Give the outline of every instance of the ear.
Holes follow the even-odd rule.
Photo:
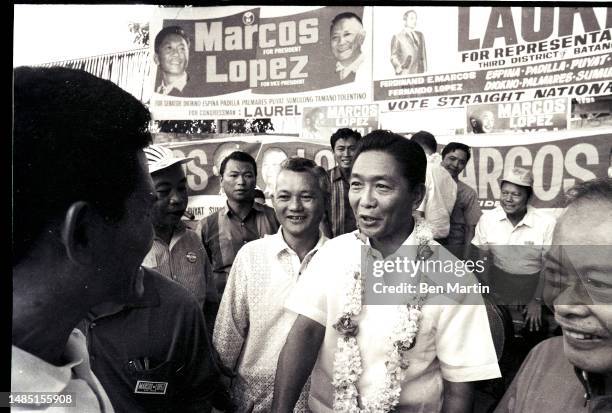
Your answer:
[[[425,184],[421,183],[413,186],[412,191],[414,197],[412,207],[412,211],[414,212],[419,206],[423,200],[426,192],[426,189]]]
[[[361,46],[362,46],[364,42],[366,36],[366,32],[365,29],[361,29],[358,34],[358,36],[356,40],[360,47]]]
[[[160,63],[159,58],[156,52],[154,55],[154,61],[157,66],[159,66]]]
[[[69,259],[77,264],[84,265],[89,265],[93,262],[93,257],[91,253],[91,227],[93,223],[91,215],[91,208],[89,204],[83,201],[79,201],[70,205],[62,224],[61,233],[61,237]]]

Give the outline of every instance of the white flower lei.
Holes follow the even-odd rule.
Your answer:
[[[371,399],[361,398],[357,385],[363,371],[360,351],[356,336],[358,326],[354,318],[361,313],[364,288],[360,269],[357,268],[349,282],[344,306],[337,322],[334,327],[341,335],[338,339],[333,368],[333,379],[334,393],[333,408],[334,412],[358,413],[384,413],[392,411],[399,403],[401,391],[401,383],[405,376],[405,370],[409,367],[408,351],[414,346],[421,316],[421,308],[427,296],[420,296],[416,304],[398,305],[398,319],[388,340],[387,360],[385,361],[386,375]],[[417,259],[425,260],[433,253],[429,246],[433,238],[432,230],[421,220],[416,222],[414,230],[418,243]]]

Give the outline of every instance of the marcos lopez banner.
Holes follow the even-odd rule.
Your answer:
[[[228,110],[271,103],[281,104],[290,103],[275,99],[276,95],[298,95],[344,85],[351,88],[341,88],[333,92],[355,90],[355,82],[361,82],[364,91],[371,89],[371,18],[364,15],[364,7],[224,7],[166,8],[159,11],[161,16],[152,26],[151,33],[155,35],[152,53],[156,66],[151,81],[155,93],[152,100],[152,109],[157,119],[197,119],[199,107],[205,106]],[[200,98],[196,99],[168,99],[164,101],[163,97]]]
[[[534,206],[542,208],[562,208],[565,191],[577,183],[599,177],[607,176],[610,149],[612,144],[612,133],[589,134],[582,131],[572,132],[561,132],[489,134],[483,135],[466,135],[460,141],[472,146],[472,157],[459,179],[476,189],[482,208],[489,209],[499,204],[500,191],[499,182],[505,170],[518,166],[532,169],[534,176],[534,193],[531,202]]]

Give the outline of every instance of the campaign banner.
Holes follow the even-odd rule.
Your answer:
[[[371,11],[363,6],[323,7],[260,7],[235,6],[221,7],[161,8],[158,17],[151,24],[152,54],[155,64],[149,81],[154,92],[151,101],[151,109],[155,119],[220,119],[242,117],[301,117],[303,104],[371,100]]]
[[[462,140],[451,137],[451,139],[465,143],[472,147],[472,156],[460,178],[464,182],[473,187],[477,192],[481,208],[489,209],[498,205],[501,191],[499,184],[504,171],[517,167],[524,167],[532,170],[534,177],[533,197],[530,204],[540,208],[563,208],[565,191],[580,182],[606,176],[609,163],[609,155],[612,142],[612,132],[588,134],[584,132],[550,132],[523,134],[512,133],[484,135],[465,135]]]
[[[304,108],[303,122],[300,137],[311,139],[329,140],[330,136],[340,128],[349,128],[357,131],[363,136],[372,131],[378,128],[378,104],[364,104],[358,105],[320,106],[308,108]]]
[[[438,137],[439,151],[450,141],[459,141],[472,147],[472,156],[460,178],[476,190],[482,209],[489,209],[499,204],[500,191],[499,182],[505,170],[518,166],[531,169],[534,175],[534,195],[531,203],[538,208],[562,208],[564,199],[564,192],[577,183],[607,175],[610,148],[612,144],[612,131],[608,128],[604,133],[596,130],[538,132],[519,134],[511,132]],[[328,141],[320,141],[288,136],[251,136],[238,138],[211,139],[199,141],[164,143],[178,155],[193,158],[186,166],[187,184],[190,196],[189,208],[199,219],[223,206],[224,198],[221,189],[219,171],[221,161],[234,150],[242,150],[252,155],[258,164],[257,187],[263,190],[268,200],[274,189],[276,175],[283,160],[292,156],[307,157],[328,170],[336,164]]]
[[[556,131],[567,129],[569,112],[569,98],[559,98],[517,102],[479,105],[467,105],[466,130],[470,133],[486,133],[511,131],[516,132],[530,132],[547,130]]]
[[[417,110],[425,108],[448,107],[560,97],[612,95],[612,9],[601,7],[564,8],[560,7],[422,7],[407,8],[375,7],[373,12],[374,44],[390,46],[375,48],[373,58],[374,100],[401,100],[388,110]],[[444,27],[444,35],[440,36],[440,27]]]

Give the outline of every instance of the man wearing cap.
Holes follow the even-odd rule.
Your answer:
[[[192,160],[188,158],[175,156],[171,150],[163,146],[157,145],[152,145],[144,149],[150,174],[152,178],[157,199],[154,204],[152,214],[155,236],[152,247],[143,262],[143,266],[155,269],[165,276],[179,283],[193,294],[202,309],[207,295],[212,302],[217,302],[216,291],[212,277],[212,269],[208,255],[196,232],[188,229],[181,219],[185,212],[188,200],[186,176],[182,165]]]
[[[186,70],[189,62],[189,51],[190,43],[189,38],[183,29],[178,26],[169,26],[162,29],[155,38],[154,45],[154,62],[158,67],[161,74],[161,82],[156,85],[155,91],[159,94],[173,96],[187,96],[188,89],[187,84],[189,80]]]
[[[532,350],[505,395],[497,406],[496,413],[582,412],[587,413],[612,412],[612,304],[612,263],[609,253],[612,239],[612,178],[600,178],[578,184],[568,191],[568,203],[558,222],[553,235],[553,246],[549,252],[544,272],[545,285],[544,292],[545,302],[554,309],[555,317],[563,332],[562,337],[554,337],[543,342]]]
[[[500,206],[484,213],[478,222],[472,244],[477,246],[482,256],[491,255],[493,263],[489,267],[487,278],[496,304],[507,305],[516,324],[524,322],[524,334],[540,330],[542,323],[542,286],[539,275],[543,267],[544,257],[552,242],[552,236],[556,220],[553,216],[541,212],[528,204],[533,192],[533,175],[530,170],[519,167],[507,169],[500,183],[501,195]],[[516,346],[510,352],[516,353],[513,362],[520,362],[526,354]],[[536,343],[527,343],[526,348]],[[517,328],[517,334],[522,330]]]

